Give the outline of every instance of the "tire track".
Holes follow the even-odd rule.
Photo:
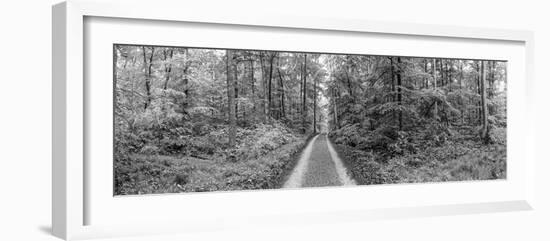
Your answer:
[[[355,181],[350,178],[341,160],[338,156],[326,134],[322,134],[314,137],[308,144],[304,150],[297,165],[288,179],[283,186],[283,188],[316,187],[350,185],[356,185]]]

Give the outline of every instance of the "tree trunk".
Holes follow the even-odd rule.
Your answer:
[[[239,100],[238,102],[239,94],[239,86],[238,75],[239,69],[238,71],[239,65],[239,64],[237,61],[233,60],[234,69],[233,74],[234,72],[234,84],[235,110],[235,116],[237,123],[239,119]],[[233,53],[233,56],[235,56],[235,53]]]
[[[393,57],[389,57],[390,63],[391,82],[391,92],[392,102],[395,102],[396,98],[395,97],[395,70],[393,61]]]
[[[154,54],[154,47],[151,47],[151,55],[148,61],[147,58],[146,50],[145,46],[142,46],[143,56],[143,69],[145,76],[145,81],[146,97],[146,101],[144,105],[144,109],[147,109],[150,104],[152,99],[151,94],[151,80],[152,62]]]
[[[214,109],[219,109],[216,100],[217,96],[211,95],[210,101],[211,111],[211,117],[213,117],[215,116],[215,112]],[[211,76],[212,80],[210,88],[215,89],[216,72],[214,68],[212,68],[211,71],[212,71]]]
[[[424,71],[427,76],[428,73],[428,61],[426,57],[424,60]],[[424,80],[424,88],[429,88],[428,79],[430,78],[425,77]]]
[[[302,63],[300,63],[300,96],[298,108],[298,112],[302,115],[304,114],[303,104],[304,105],[303,99],[304,93],[304,64]]]
[[[254,118],[256,121],[257,115],[257,103],[255,90],[255,86],[254,69],[254,60],[251,55],[250,62],[250,76],[251,86],[252,98],[253,108]]]
[[[439,59],[439,71],[441,75],[441,87],[444,87],[446,83],[445,80],[445,72],[443,68],[443,59]]]
[[[490,65],[489,68],[490,77],[488,80],[489,82],[487,88],[487,98],[490,100],[494,98],[495,97],[496,85],[495,87],[496,81],[496,61],[489,61],[488,64]],[[488,114],[495,113],[497,110],[495,105],[490,105],[492,106],[488,106]]]
[[[269,71],[268,88],[268,114],[269,118],[271,118],[273,117],[272,108],[272,86],[273,68],[274,54],[272,53],[270,57],[270,67]]]
[[[434,84],[434,90],[438,91],[437,90],[437,84],[436,67],[436,60],[434,57],[432,64],[432,73]],[[434,107],[434,119],[438,120],[438,102],[439,101],[435,100]]]
[[[280,100],[281,106],[281,117],[285,117],[285,95],[284,84],[284,80],[280,71],[279,65],[277,69],[280,81],[280,88],[279,90],[281,94]]]
[[[167,90],[167,88],[170,78],[170,76],[172,68],[172,64],[171,63],[165,66],[165,81],[163,87],[164,90]],[[170,57],[170,61],[173,57],[173,49],[171,49],[169,54],[166,53],[166,51],[164,51],[165,59],[165,61],[168,61],[168,56]]]
[[[488,144],[490,140],[489,136],[488,115],[486,97],[485,80],[486,82],[484,70],[485,66],[485,61],[482,61],[481,64],[481,94],[482,116],[482,126],[480,134],[481,136],[482,141],[486,144]]]
[[[401,106],[402,104],[402,80],[402,66],[401,59],[399,56],[397,59],[398,64],[397,77],[397,97],[398,105]],[[399,110],[399,130],[402,130],[403,124],[402,112],[403,111]]]
[[[232,50],[226,50],[226,58],[227,56],[226,65],[227,88],[228,100],[228,110],[229,127],[229,131],[228,135],[229,141],[229,147],[231,148],[235,147],[236,137],[236,121],[235,98],[235,83],[234,76],[235,70],[234,59]]]
[[[316,121],[317,114],[317,110],[316,112],[317,106],[317,77],[315,77],[314,82],[314,96],[313,113],[313,133],[317,133],[316,124],[317,126],[317,119]]]
[[[447,79],[448,91],[451,92],[452,92],[452,61],[450,65],[449,62],[453,60],[447,60],[446,63],[446,71]]]
[[[266,86],[267,81],[266,74],[264,56],[264,52],[260,52],[260,63],[262,78],[261,84],[262,96],[261,106],[262,108],[262,119],[264,124],[267,123],[267,109],[268,111],[267,102],[267,90]]]
[[[338,117],[337,100],[337,89],[333,89],[333,99],[334,97],[333,104],[333,108],[335,126],[338,130],[340,128],[339,125]]]
[[[488,93],[487,94],[488,99],[492,99],[494,97],[495,93],[495,89],[496,75],[495,76],[496,68],[496,61],[489,61],[488,64],[489,64],[489,68],[488,72],[490,77],[489,80],[489,85],[487,88]]]
[[[458,78],[459,90],[462,91],[463,72],[462,60],[458,60]],[[459,100],[459,103],[461,107],[461,123],[464,124],[464,103],[463,98],[461,93]]]
[[[351,79],[349,75],[350,69],[350,63],[349,56],[346,56],[346,69],[345,73],[347,82],[348,90],[350,96],[352,101],[354,101],[353,94],[352,84]]]
[[[395,102],[396,100],[396,91],[395,82],[396,84],[395,75],[395,68],[394,64],[393,57],[388,57],[390,61],[390,65],[391,83],[391,102]],[[391,118],[392,124],[396,121],[394,120],[397,119],[395,110],[392,110],[392,120]]]
[[[479,61],[478,66],[478,72],[479,70],[477,81],[477,90],[480,97],[482,94],[482,89],[481,84],[484,73],[483,65],[483,61]],[[479,100],[477,101],[478,107],[478,121],[479,125],[482,125],[483,123],[483,115],[482,104],[483,104],[481,100]]]
[[[189,92],[189,86],[188,71],[189,67],[188,58],[188,48],[184,49],[184,58],[183,77],[182,83],[183,87],[183,90],[185,97],[183,105],[182,112],[187,113],[187,109],[189,106],[190,101]]]
[[[304,59],[303,78],[303,82],[302,87],[303,85],[302,106],[302,125],[303,131],[305,134],[307,129],[306,125],[307,109],[306,103],[307,99],[306,97],[307,91],[307,54],[304,54]]]

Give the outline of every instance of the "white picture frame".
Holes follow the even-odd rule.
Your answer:
[[[304,18],[279,14],[251,16],[221,14],[222,10],[216,11],[197,8],[183,14],[177,9],[194,7],[188,3],[169,1],[151,1],[103,1],[71,0],[54,6],[52,15],[53,35],[53,109],[52,226],[54,235],[66,240],[129,235],[187,232],[224,228],[235,228],[247,225],[265,226],[269,224],[290,225],[305,222],[322,223],[325,217],[331,217],[331,222],[409,217],[523,210],[531,210],[534,198],[534,138],[532,102],[533,66],[533,33],[528,31],[491,29],[387,22],[374,22],[348,19]],[[86,139],[90,107],[85,98],[89,85],[85,83],[86,53],[85,48],[86,34],[85,21],[92,18],[110,18],[128,22],[136,20],[154,22],[149,29],[167,23],[223,25],[226,29],[252,27],[257,30],[298,31],[337,35],[349,33],[382,35],[394,38],[417,38],[443,40],[457,40],[449,45],[472,41],[483,42],[490,46],[499,43],[512,46],[510,55],[522,60],[513,63],[520,65],[511,86],[513,92],[509,100],[512,110],[509,114],[514,116],[514,133],[508,139],[518,137],[515,133],[522,133],[521,139],[509,140],[508,149],[514,150],[508,158],[513,158],[515,164],[508,167],[518,171],[505,181],[474,183],[453,183],[388,185],[354,188],[217,193],[190,195],[169,195],[134,197],[122,201],[111,196],[112,202],[105,202],[90,209],[90,202],[97,203],[86,173],[95,165],[85,160],[88,153]],[[314,199],[321,200],[335,196],[343,198],[362,197],[367,194],[394,195],[397,193],[421,196],[409,202],[384,202],[384,198],[373,202],[371,207],[360,208],[357,202],[344,207],[313,205],[286,203],[278,207],[263,208],[260,204],[241,204],[252,199],[262,202],[279,198],[302,200]],[[442,189],[449,189],[468,196],[462,199],[451,196],[438,201],[422,200],[422,196]],[[151,207],[160,203],[167,209],[184,199],[194,210],[183,208],[162,216]],[[118,216],[132,215],[122,207],[142,207],[142,216],[116,220]],[[226,204],[207,212],[200,212],[208,205],[215,205],[218,201]],[[89,215],[104,217],[98,222],[90,222]],[[494,196],[490,197],[486,190],[494,190]],[[104,222],[112,214],[113,223]],[[135,43],[143,43],[147,40],[134,39]],[[234,204],[233,210],[228,210],[228,204]],[[92,33],[102,34],[101,30]]]

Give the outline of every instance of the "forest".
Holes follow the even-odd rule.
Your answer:
[[[348,173],[358,185],[377,184],[501,179],[506,177],[506,61],[389,56],[222,49],[115,44],[113,50],[114,106],[114,195],[220,191],[281,188],[309,143],[317,135],[326,137],[327,144],[332,142]]]

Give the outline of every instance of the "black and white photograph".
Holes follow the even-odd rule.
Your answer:
[[[124,44],[113,44],[114,116],[114,195],[128,195],[323,187],[359,185],[476,181],[506,179],[507,81],[507,61],[501,60],[325,53]]]

